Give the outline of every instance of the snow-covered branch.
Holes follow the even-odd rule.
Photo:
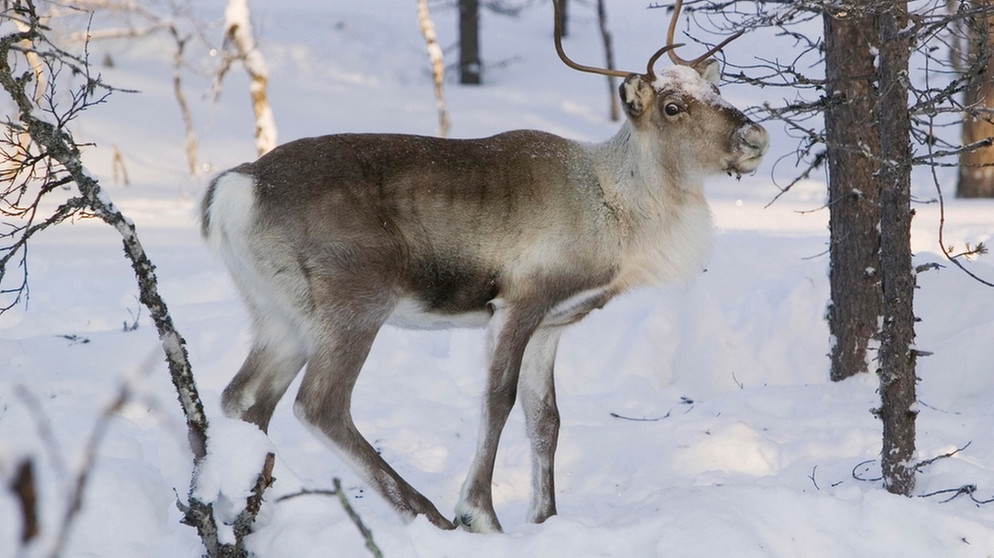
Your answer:
[[[272,458],[268,460],[240,519],[234,543],[220,542],[212,504],[195,497],[198,474],[207,457],[208,423],[192,372],[184,340],[175,327],[164,299],[159,294],[155,268],[143,247],[133,222],[120,212],[102,189],[98,180],[83,167],[79,146],[66,126],[75,116],[96,102],[102,102],[112,89],[90,76],[87,61],[50,46],[31,3],[25,7],[18,4],[14,9],[28,22],[28,28],[0,38],[0,86],[19,109],[18,122],[7,121],[8,137],[14,131],[27,135],[30,144],[17,153],[33,156],[9,162],[16,167],[28,160],[30,168],[5,169],[4,206],[16,209],[28,222],[11,225],[19,237],[5,249],[0,265],[0,279],[15,253],[25,254],[28,239],[37,231],[77,214],[99,218],[121,234],[126,256],[131,263],[138,284],[141,302],[147,307],[156,327],[172,381],[187,423],[187,431],[195,469],[188,498],[187,520],[197,527],[210,556],[245,556],[243,541],[258,513],[262,492],[271,482]],[[46,62],[53,84],[60,75],[83,76],[84,82],[70,94],[72,102],[62,109],[53,101],[43,106],[29,94],[31,82],[37,78],[32,71],[18,74],[18,55],[34,51]],[[70,201],[61,205],[52,216],[34,225],[39,200],[54,189],[53,184],[77,190]],[[81,475],[77,490],[63,523],[69,524],[82,500],[85,477]],[[24,191],[41,182],[31,204],[23,204]],[[26,270],[23,283],[26,289]]]

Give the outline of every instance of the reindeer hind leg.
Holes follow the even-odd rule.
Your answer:
[[[307,365],[302,383],[294,405],[294,413],[320,439],[325,442],[372,487],[402,515],[409,520],[418,515],[424,515],[439,528],[452,529],[453,525],[438,512],[437,508],[390,467],[357,429],[351,415],[351,397],[354,386],[377,332],[389,312],[382,312],[382,319],[370,323],[368,311],[331,310],[326,308],[328,317],[320,328],[322,339],[315,342],[315,350]],[[349,316],[349,324],[337,323],[332,315]]]
[[[268,425],[277,404],[307,360],[306,343],[290,319],[282,319],[279,312],[264,313],[252,310],[256,317],[251,350],[238,372],[222,393],[222,408],[226,416],[238,418],[257,425],[264,431],[268,431]]]

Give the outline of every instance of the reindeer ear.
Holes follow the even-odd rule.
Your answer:
[[[619,87],[620,98],[630,118],[634,120],[639,118],[644,112],[646,108],[651,105],[655,96],[655,91],[652,85],[641,75],[634,74],[627,77]]]
[[[715,58],[709,58],[695,65],[694,67],[705,80],[717,86],[721,78],[720,63]]]

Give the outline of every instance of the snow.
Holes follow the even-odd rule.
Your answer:
[[[201,501],[213,503],[216,518],[230,528],[244,507],[246,499],[252,495],[252,491],[263,468],[266,455],[274,449],[263,432],[253,425],[221,417],[214,417],[210,424],[207,456],[197,472],[191,495]],[[225,542],[234,543],[234,533],[228,528],[220,538]]]
[[[699,79],[703,76],[695,69],[685,66],[671,66],[661,72],[653,84],[656,89],[663,91],[675,90],[687,92],[690,97],[697,99],[702,99],[706,104],[716,106],[729,106],[730,104],[716,92],[710,81]]]
[[[212,430],[208,461],[199,490],[217,502],[243,499],[268,450],[278,458],[251,546],[261,557],[369,556],[363,541],[335,498],[313,495],[276,500],[304,489],[328,489],[336,476],[386,556],[517,556],[956,557],[987,557],[994,549],[994,508],[951,493],[920,497],[970,484],[978,501],[994,498],[994,373],[989,344],[994,335],[994,295],[950,265],[918,274],[916,346],[935,355],[919,360],[919,460],[970,447],[921,470],[912,499],[889,495],[879,482],[880,425],[869,411],[879,404],[875,376],[828,381],[827,215],[822,181],[805,181],[765,209],[793,169],[775,162],[796,146],[781,126],[770,125],[772,148],[759,171],[738,181],[716,176],[707,186],[718,233],[707,271],[692,283],[639,291],[615,300],[564,334],[558,355],[557,388],[563,423],[557,459],[558,515],[540,526],[524,522],[531,484],[523,415],[516,409],[505,430],[495,472],[494,498],[506,535],[438,531],[421,517],[407,525],[342,462],[293,417],[291,396],[278,407],[267,437],[221,415],[218,396],[248,351],[248,322],[231,280],[200,239],[196,202],[209,177],[185,176],[184,132],[172,97],[168,54],[116,45],[116,67],[101,69],[108,82],[142,94],[116,94],[75,121],[78,140],[95,142],[83,159],[120,209],[133,220],[159,276],[160,290],[188,347]],[[0,474],[6,486],[22,458],[35,459],[43,536],[25,552],[19,552],[20,512],[9,490],[0,489],[0,556],[41,556],[54,544],[88,438],[126,382],[132,396],[110,419],[64,556],[195,557],[203,553],[195,530],[181,524],[175,493],[186,496],[192,468],[184,424],[154,328],[143,310],[136,331],[122,331],[138,310],[137,291],[116,231],[89,218],[43,231],[30,247],[31,301],[0,316]],[[283,139],[341,131],[434,132],[437,118],[431,76],[414,4],[385,10],[376,3],[253,3],[258,43],[269,65],[271,102]],[[384,328],[356,388],[353,410],[357,424],[387,461],[445,512],[452,510],[475,447],[483,373],[484,334],[481,330],[408,331]],[[587,141],[606,141],[620,125],[608,121],[603,79],[563,68],[551,47],[551,6],[536,2],[515,19],[485,13],[482,34],[484,60],[510,62],[486,68],[483,87],[446,86],[454,137],[482,136],[528,126]],[[244,73],[231,72],[219,106],[205,100],[194,107],[203,160],[220,170],[254,157],[252,113]],[[619,67],[642,67],[661,37],[663,13],[618,5],[610,7]],[[989,241],[994,227],[994,201],[946,200],[944,243],[960,246]],[[939,262],[938,204],[916,203],[913,237],[916,264]],[[578,62],[602,60],[595,17],[578,3],[566,47]],[[790,47],[743,38],[724,50],[742,63]],[[739,108],[761,103],[768,92],[724,85],[722,95]],[[455,10],[437,9],[432,12],[443,46],[455,43]],[[132,185],[112,186],[112,145],[121,144]],[[970,267],[987,279],[994,277],[994,266],[983,256]],[[210,79],[189,75],[188,91],[209,91]],[[924,180],[914,184],[917,199],[934,198],[933,186]],[[215,0],[206,11],[221,21],[224,5]],[[942,172],[943,189],[951,192],[953,176]],[[94,43],[92,60],[112,45]]]

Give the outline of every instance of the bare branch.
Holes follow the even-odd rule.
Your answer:
[[[376,544],[373,538],[372,532],[366,527],[361,518],[355,511],[350,504],[344,491],[342,490],[340,480],[336,478],[333,482],[335,491],[343,507],[350,518],[362,535],[366,542],[366,547],[375,558],[382,558],[382,552]]]
[[[27,546],[40,532],[37,504],[37,488],[35,479],[33,462],[25,459],[18,467],[9,487],[14,494],[20,506],[21,511],[22,523],[20,542],[23,547]]]
[[[933,184],[936,190],[939,203],[940,210],[938,232],[938,242],[941,250],[946,259],[970,277],[981,284],[990,287],[994,287],[994,282],[981,277],[965,266],[958,256],[952,255],[946,245],[944,237],[946,220],[944,195],[933,165],[932,172]],[[982,243],[978,245],[985,251]]]
[[[61,556],[68,540],[71,528],[81,510],[84,494],[97,457],[97,452],[106,434],[111,418],[125,405],[129,398],[129,390],[127,385],[123,385],[117,396],[105,409],[96,422],[84,447],[80,468],[77,473],[55,542],[49,556],[55,558]]]
[[[972,441],[966,443],[963,447],[957,448],[955,450],[921,461],[914,465],[914,469],[917,471],[922,469],[941,459],[944,459],[952,457],[968,448],[972,443]]]
[[[281,496],[276,501],[281,502],[298,497],[316,495],[337,497],[344,510],[365,540],[367,548],[375,558],[382,558],[382,552],[375,542],[371,531],[365,525],[361,518],[348,501],[348,498],[341,486],[341,481],[337,478],[333,478],[333,489],[304,489],[294,493]]]
[[[256,518],[262,506],[264,492],[275,482],[272,473],[275,462],[275,454],[270,452],[266,455],[263,467],[252,490],[246,501],[245,507],[238,515],[234,523],[234,530],[236,541],[236,546],[243,546],[244,539],[251,533]]]

